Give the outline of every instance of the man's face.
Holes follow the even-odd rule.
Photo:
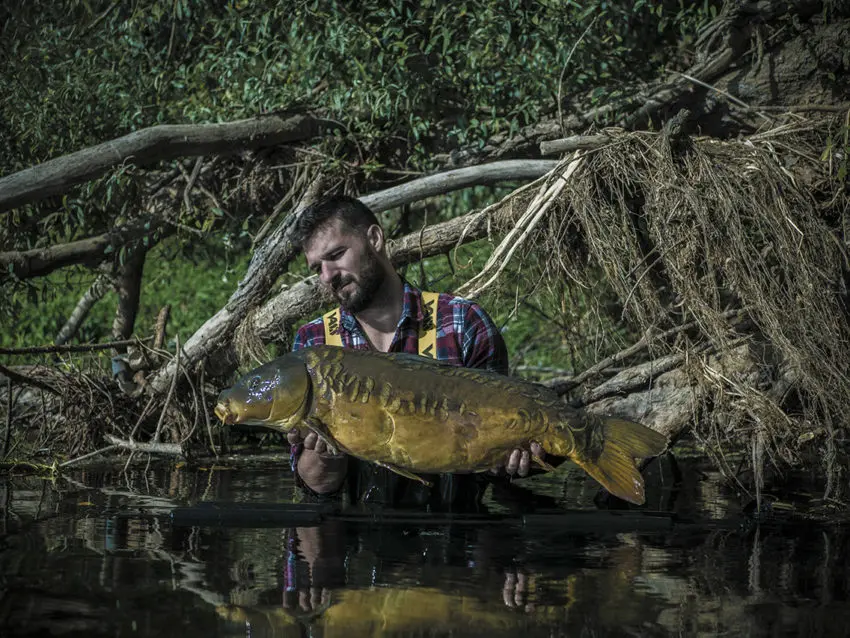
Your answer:
[[[355,314],[367,308],[385,280],[385,273],[378,258],[376,247],[365,232],[351,229],[337,218],[318,228],[304,245],[304,251],[307,261],[308,267],[320,277],[320,281],[331,290],[343,308]]]

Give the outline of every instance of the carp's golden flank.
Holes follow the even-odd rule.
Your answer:
[[[214,412],[224,422],[263,426],[286,432],[296,426],[305,434],[312,429],[333,448],[424,482],[416,473],[459,473],[482,472],[502,463],[513,448],[530,449],[531,442],[537,441],[547,453],[570,458],[614,495],[636,504],[644,503],[644,484],[633,459],[657,455],[665,449],[667,438],[642,425],[617,418],[599,417],[567,408],[551,390],[535,384],[476,369],[455,367],[413,355],[381,353],[318,345],[287,354],[253,370],[221,394]],[[545,462],[535,457],[535,463],[552,470]]]

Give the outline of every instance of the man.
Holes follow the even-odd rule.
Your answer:
[[[296,228],[296,239],[302,246],[308,265],[340,303],[339,312],[315,319],[298,330],[293,349],[326,344],[326,335],[338,333],[338,345],[343,347],[418,354],[421,324],[427,321],[430,313],[424,308],[422,292],[405,282],[394,269],[387,255],[384,233],[373,212],[358,199],[336,195],[313,205],[303,212]],[[302,484],[318,496],[338,493],[348,475],[353,499],[398,505],[405,502],[434,504],[436,497],[445,504],[454,502],[477,481],[474,477],[441,477],[435,492],[369,464],[360,463],[343,455],[332,455],[314,433],[304,439],[294,430],[287,436],[293,448],[293,468]],[[454,365],[481,368],[507,374],[508,362],[505,343],[489,316],[477,304],[441,293],[436,299],[436,337],[433,349],[436,358]],[[530,466],[530,452],[517,449],[510,454],[504,469],[510,475],[527,476]],[[543,450],[535,444],[533,452],[542,458]],[[326,324],[332,319],[334,330],[331,334]]]

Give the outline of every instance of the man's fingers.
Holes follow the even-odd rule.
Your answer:
[[[304,439],[303,444],[305,449],[309,449],[311,450],[315,449],[319,439],[318,435],[314,432],[310,431]]]
[[[531,455],[529,451],[522,450],[520,456],[517,472],[518,476],[523,477],[527,476],[529,472],[530,468],[531,460]]]
[[[296,445],[302,443],[302,438],[298,429],[293,427],[287,434],[287,439],[290,445]]]
[[[510,571],[505,574],[505,579],[502,592],[503,602],[507,607],[514,609],[523,609],[526,611],[532,611],[535,606],[527,604],[529,584],[528,583],[528,576],[522,572],[516,572]]]
[[[507,607],[512,608],[515,606],[514,599],[514,592],[516,584],[516,574],[512,572],[508,572],[505,576],[505,580],[502,593],[504,603]]]
[[[523,573],[518,573],[516,586],[514,594],[514,603],[517,608],[524,606],[526,601],[527,587],[527,576]]]
[[[518,449],[514,449],[511,453],[506,464],[505,469],[508,474],[512,475],[516,474],[519,467],[522,452]]]
[[[530,447],[532,455],[541,459],[541,460],[545,459],[546,453],[542,446],[536,442],[531,442]]]

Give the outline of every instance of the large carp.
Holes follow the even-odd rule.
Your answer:
[[[428,483],[416,473],[468,473],[485,471],[503,463],[512,449],[528,449],[535,440],[547,453],[570,458],[615,496],[636,504],[644,503],[644,484],[634,460],[662,453],[667,438],[639,424],[617,418],[600,417],[566,407],[553,391],[535,384],[476,369],[456,367],[413,355],[380,353],[327,346],[318,346],[287,354],[253,370],[220,395],[214,412],[224,422],[263,426],[285,432],[296,426],[305,434],[312,429],[333,448],[387,468],[402,475]],[[547,469],[554,469],[536,456],[534,461]]]

